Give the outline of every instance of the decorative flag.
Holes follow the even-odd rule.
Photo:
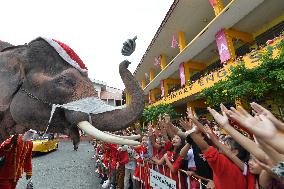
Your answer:
[[[178,46],[178,42],[175,36],[176,35],[173,35],[172,40],[171,46],[172,48],[176,48]]]
[[[221,62],[222,63],[223,63],[231,58],[231,56],[227,42],[226,37],[226,35],[224,29],[222,29],[215,35],[215,39],[217,44],[218,49]]]
[[[215,0],[209,0],[210,3],[213,8],[214,8]]]
[[[163,80],[160,81],[161,89],[161,97],[164,97],[164,85]]]
[[[161,56],[157,56],[159,57],[155,57],[155,60],[154,65],[158,67],[160,67],[161,63]]]
[[[179,66],[179,71],[181,82],[181,86],[185,85],[186,81],[185,74],[184,66],[182,62]]]

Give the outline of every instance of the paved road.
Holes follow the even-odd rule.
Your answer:
[[[73,145],[69,142],[61,142],[59,145],[59,150],[33,158],[33,181],[35,189],[95,189],[100,188],[99,181],[95,175],[95,171],[94,162],[91,158],[94,152],[92,146],[87,142],[82,142],[80,143],[78,151],[73,151]],[[25,179],[21,179],[17,185],[17,189],[25,189]]]

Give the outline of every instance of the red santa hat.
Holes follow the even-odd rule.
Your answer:
[[[59,41],[54,39],[42,38],[43,39],[51,45],[58,53],[64,60],[72,66],[79,70],[80,72],[87,73],[88,69],[87,68],[83,62],[77,54],[67,45]]]

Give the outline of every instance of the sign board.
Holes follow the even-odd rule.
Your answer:
[[[160,172],[155,171],[152,169],[150,169],[150,186],[154,188],[155,189],[176,189],[176,181],[159,173]]]

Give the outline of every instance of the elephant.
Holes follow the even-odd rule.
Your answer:
[[[68,130],[73,141],[74,148],[78,148],[79,140],[79,130],[77,126],[80,122],[90,120],[94,128],[104,131],[116,131],[126,128],[137,120],[141,115],[145,106],[143,91],[140,85],[128,69],[130,62],[126,60],[122,61],[119,65],[119,72],[125,86],[131,97],[131,103],[124,108],[92,114],[57,107],[50,122],[50,118],[53,103],[61,105],[87,98],[97,98],[98,95],[86,71],[87,69],[76,53],[68,46],[60,42],[55,40],[51,42],[45,38],[39,37],[26,44],[15,46],[0,40],[0,143],[8,138],[11,134],[18,133],[22,133],[29,129],[44,131],[48,126],[48,132],[61,133]],[[76,57],[79,62],[81,67],[72,64],[73,58],[70,62],[60,53],[62,49],[56,49],[62,44],[67,47],[67,51]],[[56,45],[51,44],[55,41]],[[91,105],[98,106],[96,103]]]

